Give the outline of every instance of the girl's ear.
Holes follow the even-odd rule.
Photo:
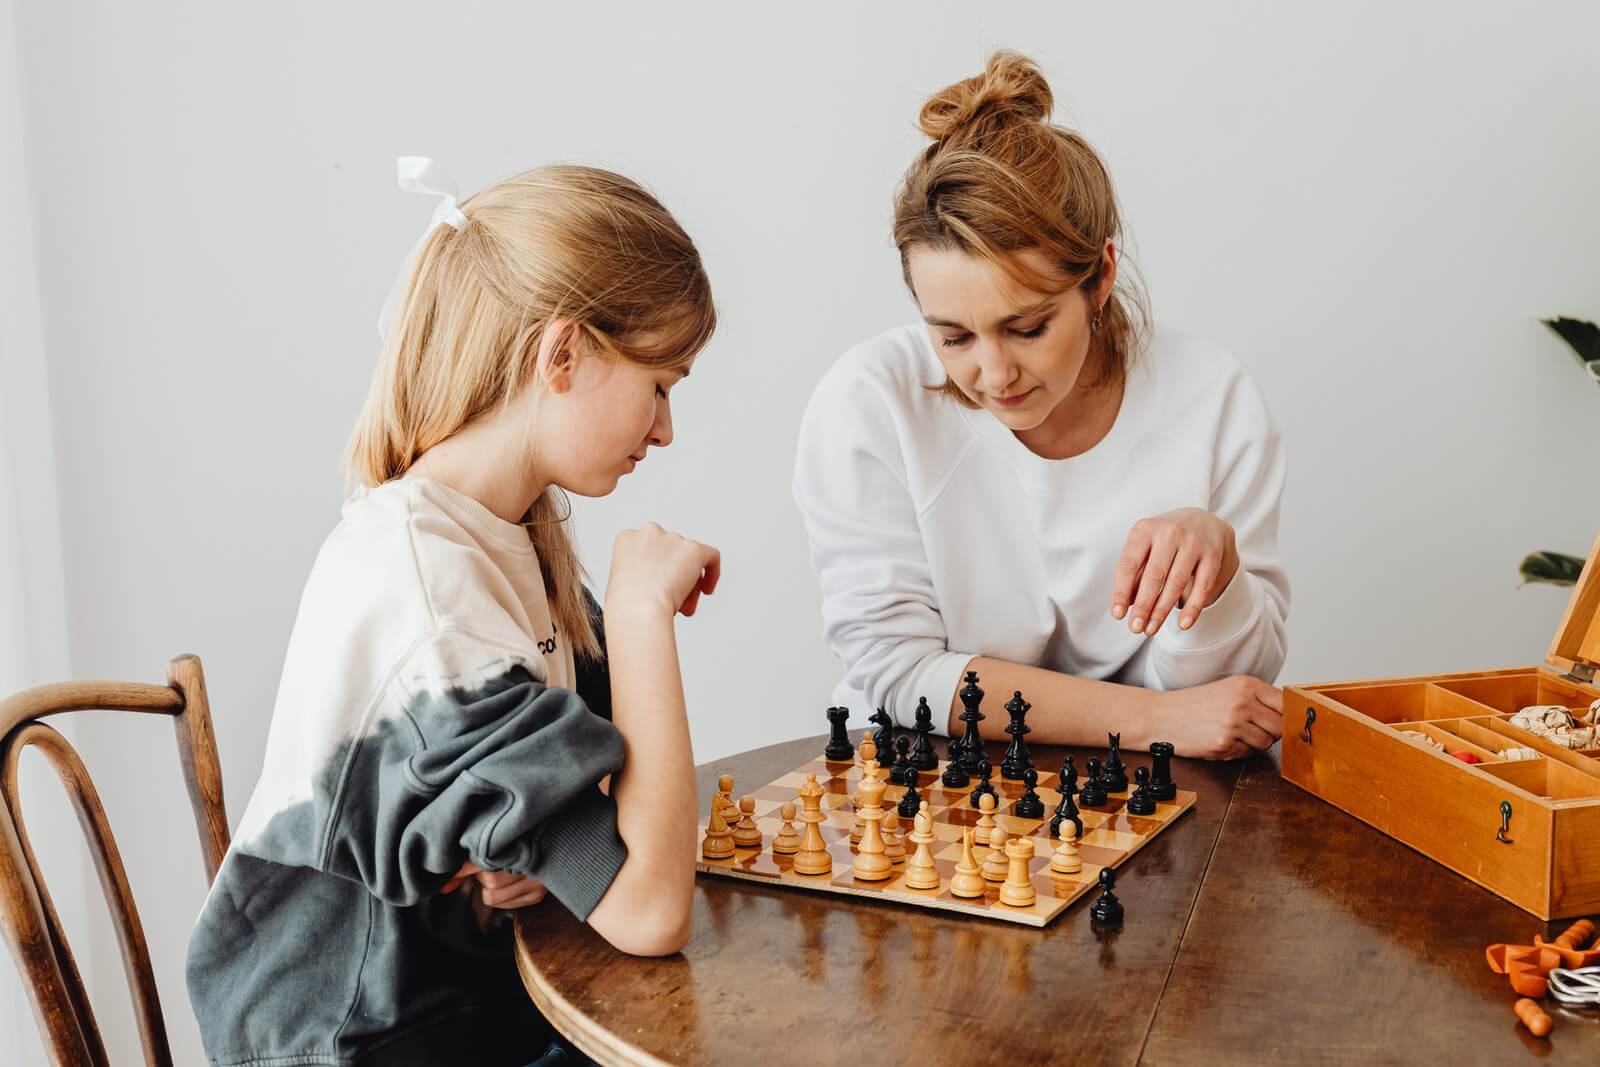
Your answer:
[[[578,356],[577,347],[580,335],[575,323],[564,319],[551,319],[541,333],[536,358],[536,371],[543,386],[552,393],[562,394],[570,390]]]

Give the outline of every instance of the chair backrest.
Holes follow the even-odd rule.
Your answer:
[[[101,802],[79,756],[60,733],[40,720],[68,711],[103,710],[164,714],[174,717],[180,758],[200,836],[208,882],[213,879],[229,845],[220,767],[199,658],[185,654],[170,661],[167,686],[111,682],[62,683],[31,688],[0,702],[0,919],[0,926],[28,985],[40,1030],[56,1064],[109,1064],[83,982],[43,878],[21,816],[17,776],[21,752],[36,745],[60,777],[87,838],[116,927],[125,970],[133,995],[146,1063],[170,1065],[171,1056],[146,941],[120,856]]]

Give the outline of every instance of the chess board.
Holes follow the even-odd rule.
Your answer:
[[[863,773],[856,763],[827,761],[819,757],[767,784],[753,789],[734,781],[733,802],[748,794],[756,799],[755,818],[763,836],[761,848],[737,848],[733,857],[710,861],[697,851],[697,870],[701,873],[805,890],[878,899],[1041,927],[1050,923],[1080,897],[1096,889],[1101,867],[1116,867],[1175,821],[1196,802],[1196,794],[1179,788],[1174,802],[1158,803],[1153,816],[1135,816],[1123,810],[1129,793],[1112,793],[1105,807],[1080,809],[1084,832],[1077,844],[1083,870],[1067,877],[1049,870],[1050,858],[1060,841],[1049,836],[1049,823],[1060,797],[1057,773],[1040,772],[1036,790],[1045,805],[1044,818],[1026,819],[1015,816],[1015,802],[1025,789],[1023,783],[995,776],[991,782],[999,794],[996,820],[1009,836],[1031,837],[1036,850],[1029,866],[1037,901],[1023,908],[999,901],[1000,882],[987,883],[984,898],[961,898],[950,893],[949,884],[960,856],[964,828],[976,824],[981,813],[970,801],[971,786],[947,790],[938,779],[948,764],[942,761],[937,771],[921,772],[917,789],[932,815],[935,841],[929,845],[941,880],[938,889],[916,890],[903,885],[905,862],[896,863],[888,879],[876,882],[856,880],[851,870],[855,850],[849,838],[855,819],[852,799]],[[803,808],[796,792],[811,773],[825,792],[821,799],[825,821],[818,825],[833,861],[831,874],[804,876],[793,871],[793,856],[772,854],[771,845],[781,826],[779,807],[787,802]],[[885,811],[898,803],[906,787],[889,784],[882,800]],[[913,820],[901,818],[898,831],[909,855],[916,847],[909,839]],[[975,843],[974,852],[980,865],[989,849]],[[804,832],[804,823],[795,818],[796,833]],[[703,817],[698,830],[703,837],[707,823]]]

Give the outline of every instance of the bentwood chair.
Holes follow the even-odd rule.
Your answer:
[[[170,661],[167,685],[93,681],[46,685],[26,690],[0,702],[0,925],[30,992],[38,1025],[55,1064],[107,1066],[110,1062],[88,1001],[87,992],[43,878],[20,812],[17,772],[21,753],[30,745],[38,747],[60,777],[84,831],[116,926],[126,976],[131,987],[146,1063],[170,1066],[171,1055],[146,941],[120,856],[98,794],[79,756],[61,734],[41,720],[70,711],[105,710],[167,715],[174,719],[179,755],[198,827],[208,881],[213,879],[229,845],[220,768],[200,660],[185,654]]]

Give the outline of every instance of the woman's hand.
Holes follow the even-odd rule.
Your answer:
[[[1131,615],[1130,631],[1154,636],[1181,599],[1180,628],[1187,630],[1230,583],[1240,565],[1233,530],[1226,522],[1199,508],[1183,508],[1137,522],[1132,528],[1116,567],[1111,606],[1112,616],[1119,620]]]
[[[1249,675],[1236,675],[1207,684],[1160,694],[1161,736],[1172,741],[1178,755],[1217,760],[1241,758],[1254,751],[1268,749],[1282,734],[1282,690]]]
[[[451,893],[470,878],[475,878],[481,885],[480,899],[488,906],[508,910],[531,906],[543,901],[547,890],[537,879],[507,872],[484,871],[469,861],[463,865],[439,891],[445,894]]]
[[[669,616],[677,612],[692,617],[702,594],[711,595],[720,579],[720,552],[714,548],[665,530],[654,522],[639,528],[620,532],[614,541],[612,562],[606,593],[608,616],[612,604],[631,606],[654,605],[664,609]]]

